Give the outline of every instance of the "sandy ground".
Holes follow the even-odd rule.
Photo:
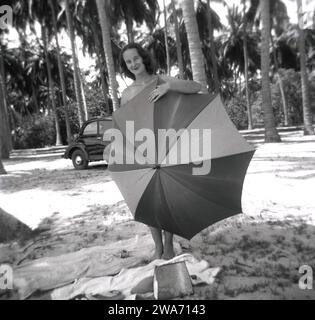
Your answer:
[[[315,282],[312,290],[301,290],[298,285],[300,277],[299,268],[303,265],[309,265],[315,270],[315,136],[304,137],[301,131],[281,132],[282,144],[263,144],[263,134],[258,131],[244,133],[244,137],[258,148],[249,167],[244,184],[242,201],[244,214],[237,215],[209,227],[194,237],[190,242],[181,238],[175,237],[183,252],[192,253],[196,258],[208,261],[210,266],[222,268],[214,285],[199,287],[189,299],[315,299]],[[79,171],[74,170],[70,161],[55,155],[44,157],[32,157],[3,161],[8,174],[0,178],[0,203],[1,208],[40,232],[30,240],[0,245],[0,263],[18,264],[41,257],[54,256],[88,247],[102,245],[148,233],[147,226],[134,221],[119,191],[109,175],[103,163],[91,164],[87,170]]]

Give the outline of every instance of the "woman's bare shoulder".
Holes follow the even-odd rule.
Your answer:
[[[130,87],[125,88],[122,92],[121,97],[121,106],[128,102],[131,98],[130,99],[131,94],[131,90]]]

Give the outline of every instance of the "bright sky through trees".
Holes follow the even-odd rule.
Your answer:
[[[92,70],[95,63],[94,58],[87,55],[83,56],[82,46],[82,42],[80,38],[76,36],[76,42],[78,50],[79,63],[82,70]],[[296,2],[295,0],[283,0],[287,7],[288,13],[291,23],[297,23]],[[214,1],[212,1],[211,5],[215,12],[221,12],[220,16],[222,23],[226,25],[227,23],[226,15],[227,15],[226,7],[222,4]],[[62,47],[65,51],[70,52],[71,48],[70,40],[65,32],[62,32],[60,36],[60,43]],[[15,30],[11,29],[9,35],[6,37],[9,41],[9,47],[15,47],[19,46],[18,36]],[[304,11],[314,12],[315,6],[315,1],[309,0],[303,0]],[[237,5],[241,5],[241,0],[229,0],[225,2],[227,2],[229,6]],[[125,82],[121,80],[119,76],[118,77],[119,89],[120,93],[126,86]],[[158,0],[161,10],[163,10],[163,0]],[[160,22],[161,26],[164,26],[163,15],[162,13]],[[36,29],[39,37],[40,35],[40,28],[39,23]],[[170,2],[170,0],[165,0],[167,6]],[[128,80],[130,79],[126,79],[128,85],[131,81]],[[27,32],[30,34],[30,31]],[[93,75],[90,76],[93,78]]]

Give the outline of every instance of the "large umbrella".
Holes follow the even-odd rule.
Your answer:
[[[113,115],[114,127],[117,133],[122,133],[122,138],[115,137],[109,160],[109,171],[121,192],[136,221],[171,232],[185,238],[190,239],[199,232],[210,225],[218,221],[242,212],[241,201],[243,183],[249,163],[254,153],[254,149],[244,140],[230,120],[218,95],[200,94],[193,94],[187,95],[174,92],[170,92],[153,104],[148,101],[149,94],[161,80],[157,79],[150,84],[123,107],[117,110]],[[173,129],[177,134],[165,139],[167,129]],[[198,169],[196,162],[203,160]],[[211,149],[209,154],[209,145]]]

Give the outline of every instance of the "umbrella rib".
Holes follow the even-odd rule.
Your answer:
[[[169,203],[165,194],[162,182],[162,181],[160,178],[161,184],[160,182],[161,189],[161,193],[165,201],[165,205],[166,205],[168,210],[172,217],[172,220],[178,229],[179,230],[181,230],[180,226],[178,224],[174,218],[171,209],[170,211]]]
[[[207,102],[199,111],[192,120],[187,120],[184,124],[184,128],[181,129],[186,129],[199,115],[207,106],[211,104],[217,95],[215,95],[211,97],[210,101],[207,101]],[[175,141],[171,147],[170,147],[165,155],[164,159],[161,160],[162,163],[167,157],[169,153],[172,148],[177,143],[181,136],[177,137],[176,143]],[[176,113],[179,107],[177,105]],[[181,103],[181,100],[180,101]],[[179,106],[179,103],[178,104]]]

